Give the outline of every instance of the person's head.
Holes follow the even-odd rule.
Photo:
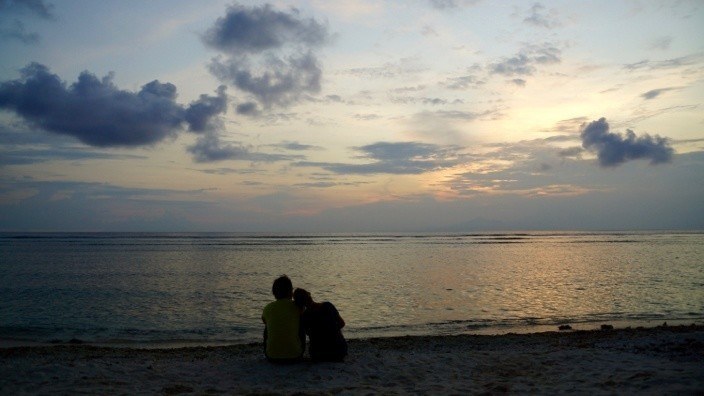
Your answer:
[[[280,299],[291,298],[293,290],[292,282],[286,275],[282,275],[274,281],[272,288],[272,292],[276,299]]]
[[[302,288],[297,288],[293,294],[294,303],[300,308],[309,307],[313,301],[310,293]]]

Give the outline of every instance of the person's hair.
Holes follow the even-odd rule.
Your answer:
[[[291,280],[286,275],[282,275],[273,282],[272,288],[272,292],[276,299],[290,298],[292,294],[293,288]]]
[[[293,295],[294,303],[300,308],[306,307],[309,303],[311,301],[311,297],[310,293],[306,291],[307,290],[301,288],[297,288],[294,292]]]

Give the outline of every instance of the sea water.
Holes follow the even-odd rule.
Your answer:
[[[295,286],[309,290],[316,301],[332,301],[348,324],[344,331],[347,338],[397,335],[485,333],[555,329],[560,323],[585,328],[606,323],[700,323],[704,318],[704,232],[511,232],[493,233],[371,234],[300,235],[209,233],[0,233],[0,341],[63,342],[74,339],[86,342],[134,345],[204,345],[257,342],[262,338],[261,310],[272,299],[271,284],[276,277],[287,273]]]

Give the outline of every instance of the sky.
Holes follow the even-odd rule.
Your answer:
[[[326,232],[532,230],[704,229],[704,1],[492,1],[486,0],[328,1],[322,0],[257,2],[156,0],[0,0],[0,231],[165,231]]]

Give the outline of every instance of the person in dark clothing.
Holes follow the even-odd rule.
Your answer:
[[[301,323],[310,340],[309,351],[312,361],[333,361],[337,362],[342,361],[347,354],[347,344],[341,330],[346,324],[333,304],[329,302],[318,303],[313,300],[310,293],[303,289],[298,288],[294,292],[294,302],[303,312],[301,316]]]

